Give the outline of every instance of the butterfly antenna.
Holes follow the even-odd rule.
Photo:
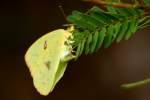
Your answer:
[[[60,5],[58,6],[65,20],[67,21],[67,17],[63,8],[62,5]],[[66,27],[70,27],[74,25],[72,24],[63,24],[62,26]]]
[[[62,5],[60,5],[58,6],[65,20],[67,19],[65,18],[67,18],[63,8]]]

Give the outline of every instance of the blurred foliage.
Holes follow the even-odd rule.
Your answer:
[[[144,0],[144,5],[146,6],[150,6],[150,0]]]

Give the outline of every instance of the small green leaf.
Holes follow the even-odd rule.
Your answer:
[[[142,26],[143,24],[149,20],[150,20],[150,16],[146,16],[142,17],[140,20],[139,18],[138,25],[138,26]]]
[[[126,17],[132,16],[134,14],[132,13],[136,13],[131,9],[127,8],[116,8],[116,11],[120,14]]]
[[[124,37],[124,35],[125,35],[128,28],[128,21],[126,21],[122,23],[120,30],[117,36],[116,41],[117,43],[121,41]]]
[[[136,27],[137,20],[138,19],[134,18],[130,20],[127,31],[125,35],[125,40],[128,40],[136,30],[137,26]]]
[[[85,54],[88,54],[90,51],[90,45],[92,41],[92,34],[90,33],[86,41],[85,48]]]
[[[143,27],[148,25],[149,27],[150,25],[150,16],[146,16],[146,17],[140,19],[142,20],[139,20],[138,24],[138,28],[143,28]]]
[[[77,59],[80,55],[81,53],[81,49],[82,43],[79,43],[76,51],[76,61]]]
[[[91,16],[97,20],[98,20],[99,23],[103,24],[107,23],[105,21],[105,18],[99,14],[98,14],[94,12],[90,12],[90,16]]]
[[[115,8],[111,6],[107,6],[107,10],[112,13],[115,14],[117,14],[117,12]]]
[[[73,23],[79,27],[84,29],[88,29],[92,30],[92,28],[90,27],[91,26],[84,22],[86,21],[79,19],[77,19],[77,17],[71,15],[67,17],[68,22],[69,22]]]
[[[73,10],[72,15],[68,16],[67,19],[68,21],[74,23],[80,27],[86,29],[92,30],[96,28],[96,25],[94,23],[93,24],[91,20],[89,20],[87,21],[85,17],[86,16],[82,16],[84,15],[80,12],[78,11],[74,11]],[[96,22],[96,21],[95,20],[95,22]]]
[[[92,38],[92,42],[90,48],[90,53],[93,53],[95,51],[97,42],[98,40],[98,36],[99,32],[97,31],[96,31],[93,36]]]
[[[97,7],[93,7],[92,10],[89,11],[89,14],[92,16],[94,16],[102,22],[105,23],[109,23],[113,20],[111,19],[114,18],[114,17],[110,15],[105,13],[104,11]]]
[[[112,42],[114,42],[116,38],[119,33],[121,25],[121,23],[119,22],[114,25],[114,30]]]
[[[86,22],[84,23],[86,23],[91,26],[93,27],[91,28],[96,28],[97,24],[98,26],[99,24],[96,19],[92,18],[92,17],[82,13],[78,11],[74,11],[72,12],[73,16],[76,16],[77,18],[82,20]]]
[[[110,46],[112,42],[114,29],[113,25],[111,25],[107,28],[107,32],[104,42],[104,48],[108,48]]]
[[[79,44],[86,34],[83,32],[79,32],[79,30],[75,30],[74,33],[73,31],[74,37],[72,41],[75,41],[71,44],[74,46],[76,47],[74,48],[76,48],[78,44]]]
[[[98,39],[96,47],[96,52],[102,45],[105,37],[106,29],[105,27],[101,29],[98,35]]]
[[[84,38],[81,43],[81,45],[80,56],[82,54],[84,50],[85,42],[86,42]]]

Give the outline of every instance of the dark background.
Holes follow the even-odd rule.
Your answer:
[[[78,0],[22,0],[18,1],[12,0],[4,0],[0,2],[0,65],[0,100],[64,100],[150,100],[150,85],[146,85],[146,86],[129,91],[123,91],[119,88],[121,84],[144,79],[150,77],[150,29],[147,28],[136,33],[131,39],[127,41],[123,41],[118,44],[113,44],[110,48],[106,49],[102,49],[97,53],[87,56],[82,56],[75,62],[72,61],[69,65],[62,80],[58,83],[56,87],[52,93],[46,97],[42,96],[37,92],[33,86],[32,79],[30,75],[29,71],[24,61],[24,55],[29,46],[38,38],[44,34],[55,29],[64,28],[61,24],[67,23],[63,16],[58,7],[58,5],[62,5],[65,11],[66,15],[70,14],[72,10],[78,9],[83,10],[90,7],[88,5]]]

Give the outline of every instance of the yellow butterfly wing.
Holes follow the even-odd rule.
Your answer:
[[[70,35],[70,33],[65,30],[61,29],[59,29],[54,31],[53,31],[43,36],[33,43],[26,53],[25,58],[27,64],[33,78],[34,85],[38,92],[43,95],[48,95],[53,89],[55,85],[62,76],[62,71],[64,74],[64,71],[67,65],[65,62],[62,68],[58,68],[63,65],[59,65],[61,57],[65,56],[64,55],[64,51],[66,48],[66,46],[64,44],[67,39]],[[63,67],[63,70],[59,72],[56,71],[59,69],[57,68],[62,69]]]

